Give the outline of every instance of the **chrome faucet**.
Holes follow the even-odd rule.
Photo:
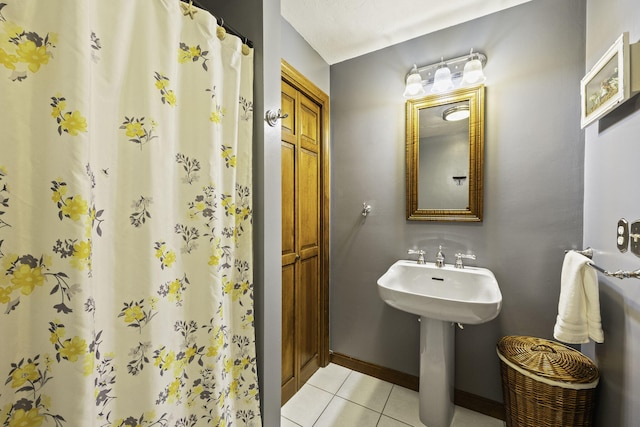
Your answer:
[[[462,260],[464,258],[474,260],[476,259],[476,255],[472,254],[466,254],[459,253],[455,254],[456,257],[455,268],[463,269],[464,267]]]
[[[418,256],[417,263],[420,264],[425,264],[425,256],[426,252],[423,250],[417,250],[409,249],[408,252],[408,254],[412,255],[413,254],[417,254]]]
[[[440,268],[444,267],[445,263],[445,256],[442,252],[442,247],[440,244],[439,249],[439,250],[436,256],[436,260],[435,265]]]

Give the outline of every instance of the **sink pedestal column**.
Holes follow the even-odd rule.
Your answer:
[[[453,396],[454,390],[454,365],[455,361],[454,348],[454,337],[455,327],[452,323],[420,316],[420,369],[419,392],[419,413],[421,422],[429,427],[450,427],[454,410]]]

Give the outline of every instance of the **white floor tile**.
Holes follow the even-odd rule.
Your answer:
[[[409,425],[384,415],[382,415],[378,423],[377,427],[412,427]]]
[[[292,397],[288,403],[282,407],[281,427],[424,427],[419,418],[419,393],[414,391],[373,378],[334,364],[331,364],[325,368],[320,369],[298,393]],[[456,406],[451,427],[505,427],[503,421]]]
[[[503,421],[475,412],[468,409],[456,406],[454,410],[454,414],[451,427],[465,427],[469,426],[480,427],[504,427],[505,423]]]
[[[347,378],[336,394],[338,396],[368,408],[377,412],[382,412],[393,386],[391,383],[353,371]]]
[[[303,427],[312,427],[321,414],[333,397],[331,393],[319,389],[309,384],[305,384],[281,409],[281,415],[286,418],[298,424]]]
[[[336,396],[331,401],[314,426],[315,427],[376,427],[381,414],[374,411],[349,401]]]
[[[281,417],[281,420],[280,427],[299,427],[299,424],[293,422],[284,417]]]
[[[329,364],[327,367],[321,368],[308,380],[308,383],[333,394],[337,392],[351,372],[351,370],[342,366],[334,364]]]
[[[422,427],[423,425],[419,419],[419,405],[418,392],[396,385],[394,385],[389,397],[388,401],[383,411],[383,414],[400,421],[415,427]]]

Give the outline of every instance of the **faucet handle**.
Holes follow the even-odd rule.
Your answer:
[[[466,254],[458,253],[456,254],[455,255],[456,259],[455,266],[457,268],[464,268],[464,266],[462,260],[464,258],[473,260],[477,259],[475,254]]]
[[[420,264],[424,264],[425,262],[425,257],[424,257],[426,253],[425,251],[420,249],[420,250],[409,249],[408,252],[409,255],[416,254],[418,255],[418,258],[417,263]]]
[[[443,252],[442,251],[442,247],[443,246],[439,245],[439,249],[437,254],[436,257],[436,266],[439,267],[444,267],[445,263],[445,256]]]

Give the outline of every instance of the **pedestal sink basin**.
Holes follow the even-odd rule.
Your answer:
[[[485,268],[474,267],[456,268],[450,265],[438,268],[432,263],[418,264],[414,261],[400,260],[393,264],[377,282],[380,296],[386,303],[400,310],[438,320],[467,324],[477,324],[486,322],[496,317],[500,311],[502,300],[500,289],[493,273]]]
[[[495,275],[487,268],[467,267],[461,269],[450,266],[438,267],[432,263],[419,264],[414,261],[400,260],[395,263],[377,281],[379,294],[386,303],[395,308],[420,316],[420,382],[419,399],[420,421],[429,427],[449,427],[453,416],[454,406],[453,400],[454,380],[454,324],[480,324],[494,319],[501,311],[502,297]]]

